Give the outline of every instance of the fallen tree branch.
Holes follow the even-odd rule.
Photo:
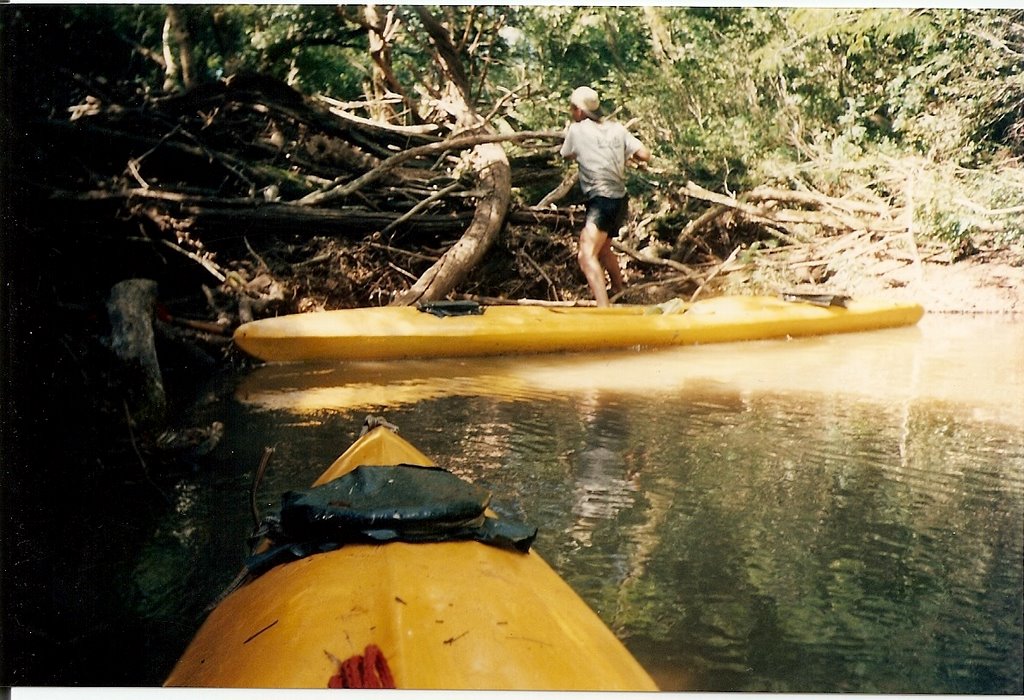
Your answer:
[[[553,190],[544,196],[532,209],[541,209],[545,208],[552,203],[560,200],[567,196],[573,189],[577,185],[579,177],[577,169],[570,169],[566,173],[559,185]]]
[[[591,307],[597,306],[594,300],[578,300],[556,301],[533,299],[515,299],[467,294],[457,294],[452,297],[458,300],[476,301],[482,305],[497,306],[501,305],[554,307],[558,308]]]
[[[342,199],[379,180],[399,165],[413,159],[452,150],[462,150],[488,144],[534,140],[553,140],[560,139],[565,135],[561,132],[547,131],[533,131],[514,134],[479,134],[459,137],[436,143],[411,148],[391,156],[375,168],[344,184],[334,182],[329,188],[304,196],[294,203],[303,206],[317,206]]]
[[[390,245],[381,244],[374,241],[369,241],[365,243],[366,246],[405,256],[414,259],[428,261],[432,263],[437,262],[438,256],[431,256],[398,248]]]
[[[250,184],[254,180],[245,172],[250,168],[246,162],[229,154],[214,150],[204,145],[192,146],[170,139],[172,135],[182,134],[190,137],[198,143],[197,139],[178,127],[160,138],[153,138],[145,135],[85,124],[80,120],[73,123],[51,120],[46,122],[46,126],[59,131],[66,136],[92,134],[97,140],[101,139],[128,144],[135,144],[149,149],[144,155],[136,159],[136,165],[145,157],[160,148],[167,149],[175,153],[200,160],[207,164],[215,162],[232,174]]]
[[[129,202],[142,201],[165,202],[172,206],[162,211],[165,217],[175,222],[170,228],[203,233],[207,243],[245,236],[310,232],[314,226],[318,233],[348,238],[385,230],[390,231],[397,227],[396,219],[404,217],[402,223],[412,232],[430,234],[444,233],[465,226],[472,218],[471,212],[459,211],[441,214],[405,213],[374,211],[355,206],[336,209],[306,207],[287,202],[273,202],[245,197],[225,197],[152,189],[135,188],[123,190],[92,190],[84,192],[54,191],[50,199],[72,202]],[[577,226],[583,213],[570,208],[536,210],[528,208],[510,210],[506,216],[508,223],[524,226],[542,226],[553,229]],[[455,191],[446,191],[446,195],[454,195]]]
[[[184,255],[190,259],[198,263],[212,275],[222,283],[226,281],[227,277],[225,273],[213,262],[187,250],[170,241],[162,238],[160,242],[175,251]]]
[[[642,263],[658,266],[667,267],[687,275],[693,275],[692,270],[687,266],[674,260],[658,258],[652,255],[642,253],[632,248],[617,240],[612,240],[612,247],[626,254],[630,257]]]
[[[721,216],[725,212],[729,211],[728,207],[721,205],[717,205],[708,209],[695,219],[691,220],[684,228],[677,237],[675,244],[676,250],[680,249],[685,242],[692,239],[700,245],[709,255],[714,253],[703,239],[696,237],[696,232]]]
[[[1007,216],[1024,213],[1024,206],[1017,206],[998,209],[989,209],[966,198],[962,197],[958,197],[956,202],[968,208],[977,213],[987,217],[994,217]]]
[[[804,192],[766,187],[758,187],[746,193],[741,197],[744,201],[765,203],[766,202],[784,202],[816,207],[827,207],[844,210],[853,213],[866,214],[883,217],[888,216],[890,212],[887,208],[873,204],[841,198],[834,198],[818,193]]]
[[[552,291],[557,301],[561,299],[557,287],[543,269],[529,254],[522,250],[517,251],[517,255],[524,257],[530,265],[547,283],[550,290]]]
[[[395,136],[407,136],[411,135],[423,137],[433,137],[440,127],[435,124],[424,124],[407,126],[391,124],[358,116],[347,111],[345,107],[357,104],[349,102],[342,102],[321,94],[316,97],[327,105],[331,114],[369,133],[380,133]]]
[[[406,213],[400,216],[380,230],[381,235],[385,235],[407,221],[428,208],[435,202],[458,189],[463,185],[457,181],[456,182],[442,189],[427,197],[421,201]]]
[[[422,301],[430,301],[442,298],[455,287],[466,273],[479,262],[497,237],[507,215],[511,196],[511,171],[505,151],[495,142],[477,145],[474,149],[475,169],[481,188],[487,193],[478,200],[472,221],[458,241],[407,290],[396,298],[393,303],[399,305],[408,305]]]
[[[581,223],[582,219],[577,217],[578,213],[582,218],[582,212],[567,208],[557,209],[536,209],[531,207],[527,209],[518,209],[510,211],[508,218],[511,223],[522,225],[541,225],[554,228],[564,226],[575,226]]]
[[[807,224],[825,227],[840,231],[864,229],[871,230],[897,230],[891,224],[883,227],[877,226],[853,217],[842,212],[835,213],[786,209],[778,210],[773,208],[752,205],[744,201],[749,195],[738,198],[729,197],[704,189],[691,181],[680,191],[685,195],[707,201],[735,211],[754,221],[763,222],[767,221],[779,226],[786,224]],[[807,204],[813,203],[820,206],[826,198],[809,196],[794,192],[791,201]],[[762,199],[757,201],[778,201],[779,192],[774,190],[771,199]]]
[[[206,243],[247,236],[289,233],[335,235],[349,238],[377,231],[392,224],[402,215],[396,212],[374,211],[355,206],[339,209],[321,208],[315,209],[284,202],[270,202],[247,198],[227,198],[137,188],[123,191],[95,190],[82,193],[54,192],[50,198],[73,202],[120,202],[151,201],[153,208],[160,210],[162,227],[203,233]],[[464,226],[472,217],[471,212],[456,212],[441,214],[420,214],[409,217],[403,222],[411,231],[429,233],[444,233]],[[553,227],[566,218],[553,213],[539,221]]]
[[[693,303],[711,280],[715,278],[720,272],[736,258],[742,246],[737,246],[724,261],[713,270],[703,281],[692,294],[689,301]]]

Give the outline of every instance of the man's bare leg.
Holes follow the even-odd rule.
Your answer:
[[[625,285],[617,256],[614,252],[612,245],[611,238],[606,236],[605,241],[600,250],[599,259],[604,268],[608,273],[610,280],[612,293],[616,294],[620,293],[625,289]]]
[[[605,271],[600,259],[603,246],[608,243],[608,237],[606,233],[600,230],[593,224],[588,222],[584,227],[580,235],[578,255],[578,263],[587,280],[598,307],[605,307],[610,305],[605,285]],[[621,272],[619,278],[621,283]]]

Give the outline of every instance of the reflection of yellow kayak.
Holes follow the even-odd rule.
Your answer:
[[[353,544],[277,566],[230,594],[208,617],[166,681],[167,686],[240,687],[326,687],[340,676],[339,667],[351,668],[353,661],[383,660],[397,688],[437,689],[656,690],[654,682],[601,620],[535,552],[521,553],[471,540],[433,543]],[[324,484],[364,464],[432,464],[420,451],[387,429],[379,426],[360,438],[315,483]]]
[[[821,306],[800,301],[792,302],[770,297],[721,297],[667,308],[632,306],[592,308],[525,306],[481,307],[482,313],[439,317],[412,307],[365,308],[292,315],[256,321],[239,326],[234,336],[236,344],[247,353],[265,361],[295,361],[325,359],[355,360],[442,357],[599,350],[634,347],[654,347],[831,334],[912,325],[920,319],[924,311],[918,304],[884,301],[848,300],[842,305]]]

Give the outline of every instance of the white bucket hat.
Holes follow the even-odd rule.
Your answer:
[[[570,103],[578,108],[589,117],[593,119],[598,119],[601,115],[601,107],[598,94],[595,90],[588,86],[580,86],[573,91],[570,97]]]

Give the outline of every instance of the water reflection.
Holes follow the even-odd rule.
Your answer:
[[[252,372],[238,388],[238,399],[251,406],[303,414],[325,409],[389,409],[445,396],[485,396],[514,400],[546,400],[552,396],[600,391],[644,396],[656,401],[699,385],[778,394],[877,401],[892,410],[916,401],[968,406],[974,418],[1024,427],[1024,323],[1008,323],[999,317],[951,319],[927,317],[916,327],[791,340],[693,346],[653,351],[514,357],[440,359],[427,361],[359,362],[331,365],[299,364],[267,365]]]
[[[613,520],[618,513],[633,506],[637,489],[637,464],[629,457],[630,433],[629,415],[613,402],[604,400],[600,392],[591,392],[581,396],[576,406],[583,431],[581,443],[571,456],[569,468],[569,478],[572,491],[572,506],[573,524],[566,533],[572,541],[581,546],[590,546],[595,525],[601,520]]]
[[[364,413],[383,410],[411,441],[443,464],[492,488],[495,508],[541,527],[536,548],[624,640],[665,689],[807,692],[989,693],[1021,692],[1024,576],[1024,418],[1024,326],[998,329],[968,322],[970,333],[957,324],[843,337],[711,347],[638,354],[261,368],[242,381],[223,456],[254,468],[263,443],[280,445],[260,499],[269,503],[283,490],[307,482],[353,438]],[[194,548],[200,570],[240,559],[238,543],[245,534],[245,474],[199,490],[185,520],[195,525],[234,501],[234,516],[219,519],[217,534]],[[191,533],[188,522],[168,523],[166,533]]]

